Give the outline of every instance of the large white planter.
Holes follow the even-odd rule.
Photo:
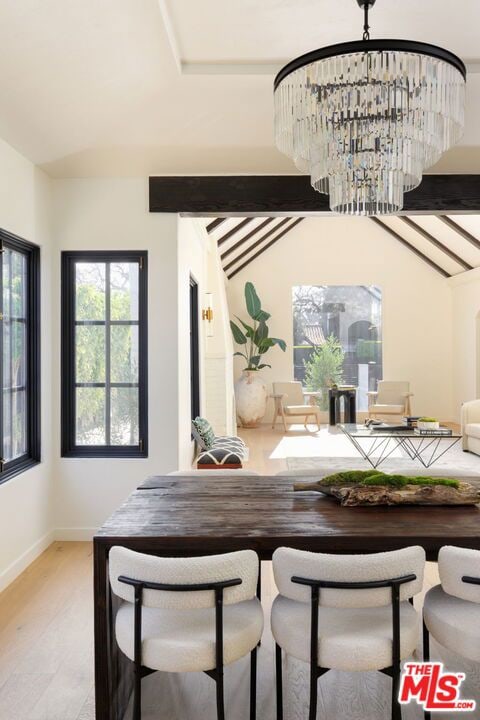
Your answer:
[[[257,427],[266,413],[267,393],[266,384],[262,378],[258,371],[252,371],[244,370],[241,377],[235,384],[235,389],[236,409],[238,418],[242,427]]]

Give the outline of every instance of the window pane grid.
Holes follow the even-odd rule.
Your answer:
[[[63,319],[64,337],[70,337],[73,342],[68,358],[65,345],[62,352],[64,368],[71,367],[69,399],[63,391],[63,404],[70,408],[70,422],[66,412],[62,424],[62,455],[117,454],[144,455],[146,450],[145,436],[146,426],[146,326],[146,276],[140,273],[146,263],[146,253],[142,253],[133,260],[127,252],[128,259],[112,259],[104,253],[78,253],[71,252],[62,255],[63,298],[67,306],[72,309],[68,328]],[[70,277],[70,286],[65,282]]]
[[[0,297],[1,309],[0,355],[2,386],[0,397],[0,451],[1,455],[0,474],[0,484],[40,460],[40,427],[39,402],[40,398],[39,345],[40,298],[39,291],[39,248],[4,230],[0,230],[0,243],[2,250],[0,257]]]
[[[2,258],[3,343],[3,391],[2,396],[3,412],[3,446],[2,455],[5,463],[25,454],[27,450],[27,416],[28,408],[25,399],[25,381],[27,365],[26,328],[27,319],[25,315],[26,308],[25,297],[27,280],[26,275],[26,256],[22,253],[5,247]]]

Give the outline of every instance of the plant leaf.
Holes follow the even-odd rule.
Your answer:
[[[247,339],[246,337],[239,327],[232,321],[230,321],[230,325],[233,337],[236,343],[239,344],[243,345],[247,343]]]
[[[264,321],[261,321],[258,326],[255,333],[253,338],[254,342],[257,347],[261,346],[263,341],[268,338],[268,327]]]
[[[250,326],[246,324],[243,320],[237,316],[235,316],[236,318],[242,325],[245,330],[246,337],[248,338],[253,337],[254,331],[254,329]]]
[[[259,314],[261,311],[261,303],[259,298],[253,285],[250,281],[245,284],[245,297],[247,310],[249,314],[252,319],[257,319]]]
[[[263,363],[263,364],[258,365],[257,369],[261,369],[266,368],[266,367],[271,368],[271,365]]]
[[[273,342],[274,345],[278,345],[285,353],[286,350],[286,343],[284,340],[276,338],[270,338]]]
[[[261,355],[255,355],[250,358],[250,364],[256,366],[254,367],[258,366],[259,363],[261,359]]]
[[[238,356],[242,357],[248,361],[248,359],[246,355],[244,353],[240,352],[237,352],[233,353],[233,356]]]
[[[255,319],[260,322],[263,321],[267,321],[271,316],[272,315],[263,310],[261,310]]]
[[[273,340],[270,338],[266,337],[257,346],[260,353],[263,354],[267,352],[274,344]]]

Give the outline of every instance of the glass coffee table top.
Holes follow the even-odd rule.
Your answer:
[[[397,430],[385,427],[376,430],[364,425],[344,423],[337,425],[346,435],[360,454],[372,467],[376,468],[393,454],[398,449],[402,449],[411,460],[420,462],[426,469],[437,461],[461,439],[462,435],[457,432],[448,435],[440,433],[424,435],[415,433],[413,429],[408,428]]]
[[[358,437],[373,438],[400,437],[428,439],[434,438],[435,439],[441,438],[452,439],[454,438],[459,439],[463,436],[457,432],[452,432],[452,434],[436,433],[430,433],[426,435],[422,435],[415,433],[413,429],[407,428],[400,430],[393,430],[387,427],[382,427],[378,429],[374,429],[361,424],[354,424],[345,423],[336,425],[348,435]]]

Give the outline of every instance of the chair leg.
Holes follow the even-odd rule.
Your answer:
[[[281,414],[283,422],[284,429],[285,433],[289,431],[288,430],[285,413],[284,414],[283,406],[281,409]]]
[[[401,670],[400,665],[397,667],[393,666],[392,683],[392,711],[391,716],[392,720],[402,720],[401,706],[398,700]]]
[[[282,670],[282,651],[280,646],[276,643],[275,648],[276,679],[276,705],[277,715],[276,713],[277,720],[283,720],[283,693]]]
[[[257,646],[251,651],[250,660],[250,720],[256,720],[256,696],[257,674]]]
[[[430,662],[430,638],[428,629],[426,626],[425,622],[423,622],[423,662]],[[431,715],[430,711],[424,711],[424,720],[431,720]]]
[[[133,720],[141,720],[141,669],[135,662],[134,669],[134,683],[133,706]]]
[[[318,686],[318,681],[317,668],[311,664],[310,669],[310,699],[309,720],[316,720],[317,710]]]
[[[224,680],[223,667],[216,680],[216,691],[217,713],[217,720],[225,720],[224,695]]]

